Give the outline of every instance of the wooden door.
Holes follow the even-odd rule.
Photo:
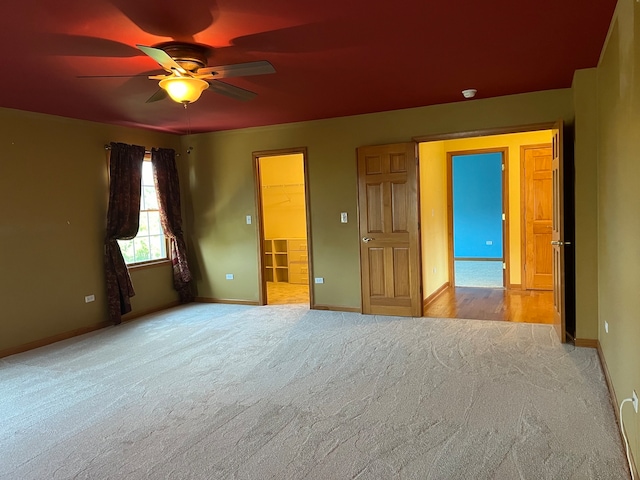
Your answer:
[[[552,145],[532,145],[521,147],[521,155],[523,166],[524,242],[525,246],[524,271],[524,288],[528,290],[553,290],[552,227],[553,199],[552,150]]]
[[[552,200],[553,204],[552,225],[552,236],[551,240],[553,264],[553,288],[554,310],[554,325],[561,341],[566,343],[566,321],[565,298],[565,257],[564,250],[565,242],[564,235],[565,231],[564,224],[564,188],[563,141],[563,125],[561,121],[554,125],[552,143]]]
[[[362,301],[362,313],[409,316],[421,316],[422,310],[420,262],[417,160],[417,144],[412,142],[392,145],[358,147],[358,195]]]

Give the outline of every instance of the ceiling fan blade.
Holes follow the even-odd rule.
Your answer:
[[[145,103],[150,103],[162,100],[166,98],[167,98],[168,94],[165,90],[160,88],[148,99],[147,99]]]
[[[253,99],[258,95],[255,93],[220,81],[214,80],[209,82],[209,90],[210,90],[237,100],[243,101],[247,101]]]
[[[142,30],[157,37],[167,37],[183,41],[194,41],[194,36],[210,27],[219,16],[218,0],[182,0],[178,2],[151,0],[107,0]]]
[[[77,78],[127,78],[144,77],[148,78],[148,74],[133,74],[129,75],[79,75],[75,77]]]
[[[168,72],[172,72],[176,70],[182,74],[189,75],[189,73],[170,56],[167,53],[160,49],[152,47],[137,44],[136,47],[153,59],[163,68]]]
[[[256,61],[244,63],[201,68],[197,70],[197,75],[214,75],[217,79],[222,78],[226,78],[248,76],[268,74],[276,73],[276,71],[272,64],[267,61]]]
[[[132,74],[119,74],[89,75],[79,75],[75,77],[84,79],[89,78],[128,78],[132,79],[144,77],[145,78],[151,78],[148,76],[152,75],[157,74],[158,70],[152,70],[154,71],[149,71]],[[158,76],[163,78],[167,76],[163,74],[164,75]]]
[[[335,20],[310,23],[250,34],[238,37],[231,40],[232,47],[237,47],[245,51],[252,52],[298,53],[321,52],[342,49],[361,44],[363,39],[358,37],[357,32],[348,20]]]
[[[139,51],[129,45],[108,39],[81,35],[76,35],[56,33],[43,33],[38,35],[39,52],[49,55],[72,56],[107,57],[116,57],[121,58],[134,57],[140,55]]]

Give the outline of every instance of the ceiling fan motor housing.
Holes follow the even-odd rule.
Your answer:
[[[164,51],[186,70],[191,72],[195,72],[200,68],[207,66],[207,60],[209,55],[210,47],[204,45],[179,42],[166,42],[154,45],[154,47]]]

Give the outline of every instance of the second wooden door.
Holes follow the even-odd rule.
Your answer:
[[[523,203],[524,233],[524,287],[528,290],[553,290],[553,266],[551,238],[552,232],[553,200],[552,171],[552,148],[551,144],[522,146],[521,155],[523,165]]]

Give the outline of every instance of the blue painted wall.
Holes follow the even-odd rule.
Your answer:
[[[488,153],[486,154],[452,156],[454,257],[487,258],[503,258],[502,185],[502,153]],[[487,245],[487,241],[491,241],[493,245]]]

